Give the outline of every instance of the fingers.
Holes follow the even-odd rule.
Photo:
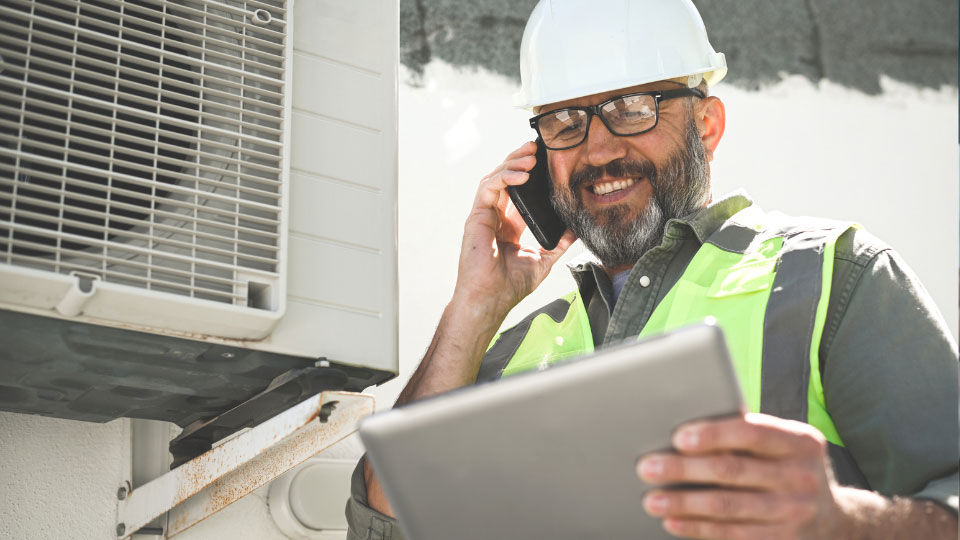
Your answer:
[[[674,434],[673,443],[678,453],[645,455],[637,464],[637,475],[649,484],[687,486],[682,489],[654,489],[644,499],[644,509],[651,515],[663,518],[664,527],[672,534],[686,538],[737,539],[795,537],[794,533],[827,516],[823,501],[829,500],[831,478],[825,440],[820,432],[808,425],[760,414],[748,414],[741,417],[694,422],[680,427]]]
[[[536,143],[533,141],[528,141],[510,153],[503,161],[506,162],[525,156],[530,156],[534,155],[537,149]]]
[[[509,170],[503,170],[483,179],[479,185],[474,204],[474,208],[499,208],[502,195],[505,196],[504,190],[510,185],[519,185],[525,183],[529,176],[528,172]]]
[[[551,264],[551,265],[562,256],[577,239],[577,236],[571,231],[568,228],[561,237],[554,249],[550,250],[541,249],[541,256]]]
[[[557,253],[557,258],[564,253],[578,238],[575,233],[568,229],[565,232],[559,241],[556,247],[549,253]]]
[[[496,242],[515,245],[520,249],[520,238],[527,226],[520,214],[512,204],[506,188],[519,185],[528,181],[530,175],[527,171],[534,167],[536,160],[534,154],[537,148],[535,142],[528,142],[510,153],[502,164],[481,180],[477,190],[472,210],[465,225],[465,240],[487,243],[491,232]],[[575,235],[568,232],[561,239],[556,247],[552,250],[532,248],[522,248],[525,253],[539,256],[535,259],[540,263],[546,263],[547,269],[559,259],[576,239]]]
[[[516,242],[527,227],[522,215],[512,202],[508,193],[503,192],[500,197],[498,208],[500,218],[499,227],[496,236],[499,241],[512,242]]]
[[[747,416],[710,421],[696,422],[682,426],[674,433],[673,442],[676,449],[684,454],[697,455],[719,452],[747,452],[754,455],[774,458],[804,454],[819,456],[826,452],[826,441],[820,432],[808,424],[786,420],[762,414],[747,414]]]
[[[503,162],[489,174],[481,180],[474,203],[474,208],[498,208],[502,216],[505,212],[507,204],[506,198],[503,193],[507,186],[524,184],[529,177],[529,171],[534,167],[536,160],[534,154],[536,150],[536,144],[532,141],[526,143],[509,154]]]
[[[781,528],[773,525],[765,525],[749,523],[732,522],[721,522],[674,518],[664,519],[663,526],[670,534],[684,538],[695,539],[724,540],[770,540],[776,538],[784,538]]]
[[[535,152],[536,152],[536,144],[532,142],[528,142],[509,154],[500,165],[497,166],[488,176],[492,176],[503,170],[529,171],[533,168],[536,162]]]
[[[773,489],[783,465],[779,463],[731,453],[695,457],[670,454],[655,454],[644,457],[638,464],[638,474],[645,482],[653,484],[679,484],[683,483],[710,484],[743,488]]]
[[[790,532],[803,529],[805,524],[816,518],[818,508],[813,497],[794,497],[783,494],[772,494],[753,491],[723,490],[711,490],[689,491],[684,490],[670,491],[657,490],[649,493],[643,500],[644,508],[651,516],[664,518],[663,524],[665,529],[673,534],[687,538],[724,539],[752,539],[795,538]]]
[[[644,508],[651,516],[696,519],[707,519],[725,521],[780,522],[793,520],[804,521],[811,518],[816,512],[816,505],[812,498],[804,498],[750,491],[712,489],[714,490],[655,490],[647,494],[643,501]]]

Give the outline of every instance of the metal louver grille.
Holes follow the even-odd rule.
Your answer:
[[[59,273],[77,273],[115,283],[243,306],[272,309],[253,297],[279,280],[282,203],[287,12],[283,0],[5,0],[0,3],[0,262]]]

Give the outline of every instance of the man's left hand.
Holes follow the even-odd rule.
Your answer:
[[[698,422],[682,426],[672,437],[677,454],[651,454],[638,461],[637,473],[643,481],[656,485],[687,484],[707,484],[713,486],[690,489],[653,489],[644,498],[644,507],[650,515],[663,518],[666,530],[676,536],[701,539],[814,539],[842,537],[845,517],[838,500],[838,485],[834,479],[827,452],[827,442],[818,430],[807,424],[760,414],[748,414],[738,418]]]

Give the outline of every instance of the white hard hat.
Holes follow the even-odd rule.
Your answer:
[[[703,79],[710,86],[720,81],[727,71],[724,55],[714,51],[709,42],[703,22],[691,0],[540,0],[527,21],[520,48],[521,90],[513,97],[516,107],[529,108],[608,91],[662,80],[688,77],[688,86],[695,86]]]

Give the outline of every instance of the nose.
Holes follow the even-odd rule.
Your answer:
[[[626,139],[612,134],[603,122],[600,117],[596,116],[591,121],[588,130],[587,137],[584,143],[587,153],[587,161],[594,166],[600,167],[614,160],[626,157],[627,153]]]

